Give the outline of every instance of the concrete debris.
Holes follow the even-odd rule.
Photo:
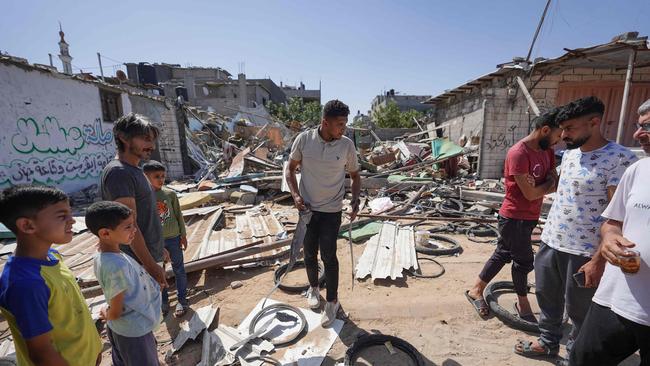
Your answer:
[[[210,194],[205,192],[193,192],[183,195],[179,195],[179,203],[182,210],[190,209],[201,206],[206,203],[210,202],[212,198]]]
[[[193,174],[175,178],[167,187],[177,192],[186,223],[188,244],[185,267],[187,273],[210,268],[239,268],[245,266],[271,265],[287,257],[298,220],[283,174],[288,162],[289,149],[295,138],[305,127],[294,123],[291,129],[272,121],[258,126],[249,125],[191,107],[181,106],[190,124],[184,131],[188,157],[194,167]],[[354,140],[355,130],[349,129],[358,150],[362,179],[362,201],[358,220],[353,223],[344,222],[340,231],[347,237],[348,227],[353,227],[353,242],[368,243],[356,266],[356,278],[400,278],[404,269],[417,269],[414,248],[414,229],[390,221],[420,222],[449,220],[449,200],[456,200],[452,208],[454,222],[491,222],[503,196],[504,184],[498,180],[477,180],[472,148],[460,148],[447,140],[436,138],[421,142],[426,132],[411,136],[407,133],[397,133],[398,138],[391,140],[371,131],[371,140]],[[55,246],[78,279],[82,291],[94,313],[103,303],[103,295],[94,276],[92,261],[95,252],[93,236],[88,232],[82,219],[84,208],[97,198],[97,185],[86,188],[70,195],[76,209],[73,242],[64,246]],[[260,365],[261,361],[228,354],[221,346],[233,344],[246,337],[248,333],[223,326],[213,331],[206,330],[217,310],[207,306],[198,310],[174,340],[172,350],[176,353],[189,339],[194,339],[203,332],[203,359],[201,365],[228,364],[235,361],[245,364]],[[279,355],[280,359],[292,362],[307,354],[323,357],[331,345],[314,340],[306,344],[298,343]],[[7,234],[0,243],[2,250],[12,251],[16,240]],[[261,343],[250,348],[253,355],[273,351],[267,344]],[[243,287],[242,281],[231,281],[230,288],[235,289]],[[327,335],[328,342],[337,338],[335,332]],[[344,188],[349,192],[351,182],[348,177]],[[168,277],[175,275],[168,267]],[[313,319],[315,328],[320,319]],[[349,206],[349,194],[344,205]],[[4,263],[0,257],[0,268]]]
[[[370,201],[369,206],[373,214],[376,214],[384,212],[394,207],[394,205],[390,198],[391,197],[380,197]]]

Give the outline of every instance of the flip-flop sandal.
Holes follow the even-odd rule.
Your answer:
[[[174,314],[173,314],[175,318],[179,318],[183,316],[187,313],[187,307],[182,305],[180,303],[176,305],[175,309]]]
[[[533,342],[529,341],[525,341],[519,340],[517,344],[513,348],[514,353],[525,357],[534,358],[553,358],[558,357],[559,349],[551,350],[548,346],[544,345],[543,347],[544,351],[537,351],[532,348]],[[517,346],[521,346],[521,350],[517,349]]]
[[[483,318],[487,317],[489,314],[489,308],[484,298],[476,299],[472,298],[469,294],[469,289],[464,292],[465,296],[472,305],[479,316]]]
[[[166,317],[169,312],[170,308],[169,304],[162,304],[161,308],[162,312],[162,316],[165,317]]]
[[[538,321],[534,315],[535,314],[530,313],[525,315],[521,315],[517,302],[516,301],[513,305],[514,311],[515,309],[515,314],[520,318],[526,321],[533,323],[538,323]]]
[[[569,366],[569,361],[567,359],[560,357],[556,360],[555,365],[558,366]]]

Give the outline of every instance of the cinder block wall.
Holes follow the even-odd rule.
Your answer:
[[[452,125],[444,129],[445,136],[450,138],[452,142],[457,143],[460,137],[464,135],[470,138],[473,136],[481,136],[481,131],[483,127],[483,118],[484,114],[483,107],[483,102],[485,98],[482,93],[478,92],[468,95],[447,105],[438,105],[436,112],[436,117],[437,125],[451,124]]]
[[[160,128],[160,133],[157,143],[158,151],[160,154],[159,159],[167,167],[167,175],[169,179],[178,179],[184,175],[183,163],[181,149],[181,137],[179,131],[176,114],[174,107],[168,109],[162,101],[140,96],[131,95],[130,98],[133,112],[141,114],[147,117]]]
[[[479,174],[481,178],[487,178],[500,179],[503,174],[503,166],[507,150],[519,140],[528,134],[531,128],[530,121],[533,116],[528,115],[528,107],[524,98],[518,98],[514,102],[508,96],[508,91],[506,85],[500,86],[495,85],[484,90],[486,98],[484,128],[479,154]]]
[[[484,128],[485,133],[481,143],[479,170],[481,178],[501,178],[503,173],[503,166],[507,150],[512,144],[525,136],[529,133],[529,122],[534,116],[528,112],[528,106],[522,94],[518,91],[518,98],[514,104],[508,101],[507,90],[504,80],[495,80],[492,87],[483,90],[487,99]],[[550,108],[556,106],[559,86],[565,82],[581,82],[613,81],[624,82],[627,70],[583,68],[573,68],[554,75],[547,75],[532,89],[531,94],[539,108]],[[650,82],[650,67],[636,69],[633,75],[632,82]],[[536,80],[541,76],[535,73],[531,80]],[[530,129],[534,128],[531,124]]]
[[[161,113],[161,120],[163,127],[161,130],[161,134],[159,137],[159,148],[162,159],[167,168],[167,176],[171,179],[176,179],[180,178],[184,175],[183,162],[181,151],[181,141],[175,110],[172,108]]]

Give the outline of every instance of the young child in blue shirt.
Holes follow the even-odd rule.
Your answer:
[[[58,189],[45,186],[16,186],[3,191],[0,197],[0,221],[16,235],[17,243],[15,254],[9,257],[0,277],[0,308],[11,329],[19,365],[47,365],[86,366],[98,364],[101,360],[101,341],[84,298],[70,269],[63,263],[61,255],[50,247],[54,244],[66,244],[72,240],[74,219],[67,195]]]
[[[86,227],[99,238],[99,251],[94,261],[94,269],[96,277],[104,293],[108,306],[101,310],[101,315],[107,322],[108,337],[113,348],[112,357],[113,364],[117,366],[159,365],[156,342],[153,332],[162,321],[161,308],[161,291],[157,282],[132,258],[120,251],[119,244],[130,244],[134,239],[137,228],[134,212],[123,204],[112,201],[103,201],[91,205],[86,212]]]

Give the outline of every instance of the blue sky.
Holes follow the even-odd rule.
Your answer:
[[[58,20],[62,22],[75,66],[98,74],[96,51],[110,58],[103,60],[106,74],[113,74],[113,65],[123,62],[164,62],[198,66],[220,66],[236,75],[241,61],[249,78],[271,77],[275,82],[295,85],[301,81],[309,88],[317,88],[321,80],[323,101],[338,98],[349,104],[353,113],[368,110],[373,96],[392,88],[401,93],[434,95],[493,70],[498,63],[509,61],[514,56],[525,56],[546,0],[390,1],[350,0],[346,1],[283,1],[261,0],[235,1],[88,1],[4,0],[0,15],[0,51],[27,58],[32,63],[48,63],[47,53],[58,54]],[[533,56],[555,57],[563,54],[563,48],[576,48],[606,42],[619,33],[635,30],[650,36],[650,0],[553,0]],[[55,55],[55,66],[61,67]]]

